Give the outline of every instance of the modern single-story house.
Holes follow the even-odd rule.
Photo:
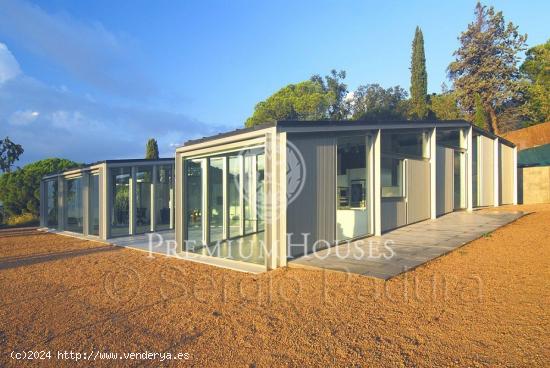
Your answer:
[[[41,182],[40,191],[41,198],[40,219],[42,227],[61,232],[106,240],[112,238],[174,228],[173,195],[173,172],[174,158],[153,160],[138,159],[126,160],[107,160],[44,177]]]
[[[289,260],[322,248],[383,233],[410,224],[438,217],[453,211],[471,211],[475,208],[517,203],[517,153],[515,144],[461,120],[455,121],[407,121],[385,122],[337,121],[280,121],[190,141],[175,150],[175,159],[105,161],[45,177],[41,184],[41,224],[46,228],[103,240],[175,228],[176,253],[186,258],[231,268],[258,272],[285,266]]]
[[[382,233],[406,225],[440,216],[453,211],[471,211],[475,208],[517,203],[517,152],[514,144],[464,121],[407,121],[385,122],[335,121],[280,121],[186,142],[175,151],[175,236],[180,254],[196,254],[216,258],[231,268],[252,267],[264,270],[285,266],[288,260],[319,248]]]

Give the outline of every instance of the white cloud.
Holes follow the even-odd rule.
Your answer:
[[[24,126],[28,125],[34,121],[40,116],[39,112],[30,110],[25,110],[21,111],[19,110],[14,112],[13,112],[8,120],[10,124],[18,126]]]
[[[17,61],[13,55],[9,50],[6,45],[0,42],[0,84],[17,76],[21,73],[19,65]]]
[[[18,43],[18,45],[39,56],[45,61],[60,67],[80,80],[102,90],[119,96],[148,97],[154,92],[153,82],[147,79],[143,73],[135,68],[134,58],[140,58],[134,42],[129,37],[111,32],[98,22],[84,22],[64,12],[60,13],[48,13],[38,6],[25,1],[13,0],[2,0],[0,14],[0,33]]]

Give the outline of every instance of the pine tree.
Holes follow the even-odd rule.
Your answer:
[[[519,52],[525,49],[525,43],[527,36],[519,33],[518,28],[511,23],[506,24],[502,12],[496,12],[493,7],[487,7],[477,3],[475,11],[475,19],[459,37],[460,47],[454,52],[455,60],[448,66],[449,76],[453,81],[454,88],[462,108],[471,116],[475,115],[476,95],[481,99],[481,103],[490,123],[490,127],[494,134],[499,134],[498,113],[511,101],[521,99],[521,84],[519,80],[520,75],[517,66]]]
[[[411,95],[411,116],[416,119],[424,119],[428,116],[427,91],[427,75],[423,35],[421,30],[417,25],[412,46],[411,71],[411,85],[410,89]]]
[[[157,141],[153,138],[149,139],[146,145],[146,152],[145,159],[154,160],[159,159],[159,154]]]
[[[476,94],[475,99],[475,107],[473,119],[473,123],[480,128],[485,129],[487,129],[487,115],[485,111],[480,97],[479,94]]]

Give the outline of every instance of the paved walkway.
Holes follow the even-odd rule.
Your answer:
[[[500,210],[490,211],[485,210],[472,212],[455,212],[445,215],[434,220],[429,220],[403,227],[386,233],[379,237],[370,237],[343,244],[316,252],[288,262],[289,267],[296,267],[324,269],[346,272],[381,278],[386,280],[405,271],[420,265],[449,252],[523,216],[523,212],[504,212]]]

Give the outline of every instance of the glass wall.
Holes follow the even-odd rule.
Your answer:
[[[256,176],[257,180],[256,184],[257,188],[256,193],[256,202],[257,224],[257,231],[264,231],[264,219],[265,215],[264,213],[265,193],[264,189],[265,181],[265,154],[258,154],[256,161]]]
[[[230,156],[228,159],[228,189],[227,193],[228,195],[229,229],[228,233],[229,237],[234,237],[242,235],[241,230],[241,225],[242,209],[241,204],[242,200],[241,185],[241,168],[242,156]]]
[[[244,158],[244,229],[244,234],[249,234],[255,231],[256,227],[256,200],[255,196],[256,192],[256,188],[254,170],[256,157],[252,155],[246,155]]]
[[[131,176],[131,167],[122,167],[120,168],[114,168],[110,169],[111,189],[111,219],[110,223],[111,227],[111,236],[121,236],[129,234],[129,218],[130,200],[129,195]]]
[[[136,166],[136,233],[143,233],[151,231],[151,189],[153,177],[153,173],[152,166]]]
[[[203,160],[187,160],[185,169],[186,181],[186,186],[185,190],[186,194],[185,199],[185,205],[187,229],[187,238],[190,242],[188,245],[188,251],[202,247],[203,238],[202,233],[203,196],[202,191],[202,182],[203,180],[202,165]]]
[[[264,264],[263,243],[258,233],[264,229],[264,189],[265,161],[263,148],[230,153],[223,155],[206,158],[185,160],[184,169],[186,181],[184,190],[186,221],[187,225],[185,250],[205,255],[232,259],[260,264]],[[208,198],[207,218],[203,217],[203,197]],[[203,239],[209,239],[209,244],[202,244]],[[205,169],[209,171],[205,181],[204,177]]]
[[[223,204],[224,198],[223,182],[224,172],[225,174],[224,166],[225,158],[221,157],[209,159],[209,176],[208,185],[209,207],[209,220],[210,242],[214,242],[222,240],[224,236],[223,232],[224,218]]]
[[[381,136],[381,151],[388,154],[405,156],[413,158],[429,158],[428,141],[429,133],[421,130],[408,131],[410,130],[388,131],[384,130]]]
[[[82,194],[82,178],[76,178],[74,179],[67,179],[65,182],[66,187],[65,194],[65,198],[66,202],[65,207],[65,230],[78,233],[83,233],[83,217]]]
[[[58,182],[56,177],[56,179],[45,181],[46,191],[46,226],[50,228],[58,228]]]
[[[355,136],[353,137],[338,137],[337,142],[337,187],[336,191],[337,201],[336,227],[337,240],[342,240],[354,238],[369,234],[369,216],[368,199],[369,187],[368,172],[369,168],[367,156],[367,137],[363,136]]]
[[[171,202],[170,204],[172,181],[172,165],[157,166],[157,176],[155,192],[156,202],[155,201],[156,215],[156,228],[159,230],[165,230],[170,228],[171,220]]]
[[[387,157],[381,157],[381,195],[383,198],[400,197],[404,197],[404,179],[403,164],[404,160],[402,159]]]
[[[100,197],[99,190],[99,175],[91,175],[89,178],[89,187],[88,191],[89,195],[89,212],[88,229],[88,233],[91,235],[99,236],[99,201]]]

